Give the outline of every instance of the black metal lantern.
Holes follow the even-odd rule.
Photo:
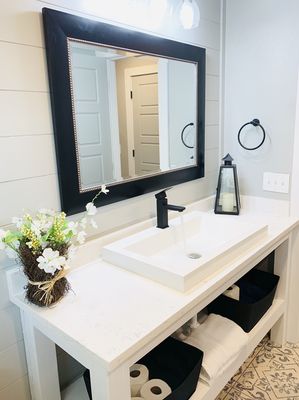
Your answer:
[[[214,212],[217,214],[221,214],[238,215],[240,211],[240,199],[236,165],[232,164],[233,158],[228,154],[222,159],[225,162],[220,167],[216,196]]]

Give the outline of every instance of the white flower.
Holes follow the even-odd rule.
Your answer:
[[[80,243],[78,244],[83,244],[85,241],[87,235],[84,231],[80,231],[82,232],[79,232],[77,236],[77,241]]]
[[[21,227],[23,223],[23,219],[18,217],[13,217],[12,219],[12,223],[16,225],[17,228],[20,228]]]
[[[104,184],[102,185],[101,186],[101,192],[105,194],[107,194],[109,191],[109,189],[107,189],[105,184]]]
[[[75,235],[77,234],[78,227],[78,223],[76,222],[70,221],[72,222],[69,222],[67,227],[64,231],[66,235],[67,233],[72,232],[74,236]]]
[[[66,263],[66,261],[65,257],[61,256],[59,256],[59,251],[54,251],[50,248],[47,248],[43,251],[42,256],[37,257],[38,267],[48,273],[54,274],[56,270],[60,270]]]
[[[91,202],[90,202],[86,204],[87,215],[92,216],[96,214],[97,213],[97,209],[93,203]]]
[[[90,221],[89,220],[91,226],[95,229],[99,228],[98,227],[98,226],[95,220],[91,218]]]

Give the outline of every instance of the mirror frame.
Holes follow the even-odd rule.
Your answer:
[[[197,161],[196,165],[163,172],[106,185],[111,189],[108,196],[99,196],[95,203],[97,207],[123,200],[171,186],[204,177],[205,88],[205,49],[187,44],[135,31],[46,8],[42,8],[43,18],[52,111],[53,124],[59,183],[61,204],[62,210],[71,215],[85,210],[85,204],[91,201],[99,189],[94,189],[80,192],[77,164],[76,145],[71,90],[71,83],[69,67],[68,39],[75,39],[138,52],[153,55],[197,63]]]

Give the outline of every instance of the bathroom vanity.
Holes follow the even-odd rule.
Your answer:
[[[215,378],[209,386],[199,381],[197,389],[190,400],[213,400],[265,335],[271,330],[271,339],[278,344],[298,340],[290,312],[290,307],[296,300],[290,288],[296,269],[296,257],[298,259],[299,219],[281,216],[274,210],[276,202],[253,199],[243,199],[243,208],[240,216],[229,216],[233,224],[237,219],[246,224],[255,222],[266,226],[254,240],[240,240],[217,264],[217,269],[211,263],[207,273],[183,291],[171,288],[148,277],[144,277],[103,260],[102,248],[131,235],[142,235],[144,231],[155,226],[155,220],[149,220],[88,242],[80,248],[75,267],[69,273],[68,278],[73,289],[55,308],[41,309],[25,301],[23,289],[25,282],[19,267],[7,272],[11,301],[20,309],[22,320],[31,391],[33,400],[88,399],[82,377],[60,394],[57,366],[55,343],[90,370],[93,400],[130,400],[130,385],[129,368],[141,358],[207,305],[275,249],[275,273],[281,276],[273,305],[248,335],[247,351],[230,364],[222,375]],[[186,214],[197,211],[209,214],[214,200],[210,198],[187,206]],[[178,214],[170,215],[170,230],[172,221]],[[254,213],[255,208],[259,210],[259,214]]]

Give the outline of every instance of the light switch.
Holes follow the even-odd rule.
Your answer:
[[[263,179],[263,190],[268,191],[283,193],[288,193],[289,191],[289,174],[282,174],[278,173],[264,172]]]

